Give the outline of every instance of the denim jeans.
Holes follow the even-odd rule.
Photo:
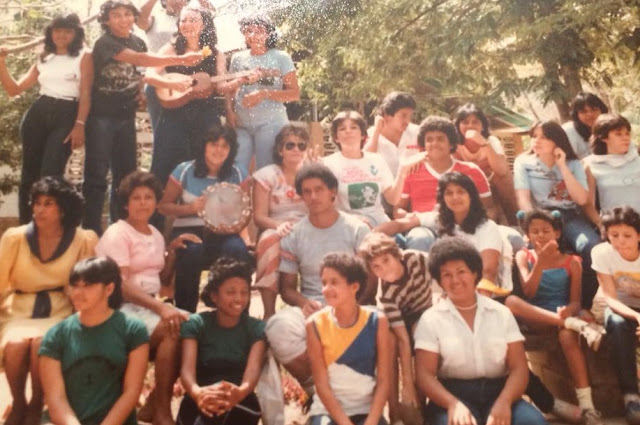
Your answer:
[[[186,247],[176,251],[175,279],[175,293],[174,298],[176,307],[195,313],[198,301],[200,277],[202,270],[208,269],[215,260],[223,256],[234,258],[243,261],[249,261],[249,255],[246,245],[241,237],[235,234],[229,235],[215,234],[205,231],[203,227],[179,227],[173,229],[171,240],[183,233],[193,233],[200,237],[203,242],[199,243],[186,242]]]
[[[90,115],[87,124],[87,134],[85,156],[85,178],[83,188],[86,205],[83,227],[95,231],[98,235],[102,235],[102,225],[101,220],[107,184],[107,174],[110,168],[112,175],[110,201],[110,218],[113,223],[120,215],[120,210],[117,193],[120,182],[125,176],[136,170],[137,163],[136,156],[137,151],[135,121],[134,117],[128,118],[97,116]]]
[[[156,91],[154,87],[150,85],[145,85],[145,95],[147,108],[153,133],[155,136],[157,126],[160,116],[162,109],[158,99]]]
[[[273,163],[273,152],[275,144],[275,137],[283,127],[289,123],[288,119],[285,115],[284,117],[275,117],[273,121],[254,126],[247,123],[243,123],[236,128],[238,143],[238,152],[236,158],[236,162],[247,171],[252,157],[255,151],[255,169],[257,170],[265,166]]]
[[[474,417],[478,425],[485,425],[492,407],[504,387],[505,378],[492,379],[484,378],[466,380],[458,379],[445,379],[441,380],[442,385],[468,408]],[[546,421],[540,412],[534,407],[523,400],[517,400],[512,406],[511,425],[547,425]],[[426,407],[426,415],[429,425],[448,425],[448,414],[447,409],[441,407],[432,402]]]
[[[21,178],[19,188],[19,216],[21,225],[31,221],[32,212],[29,203],[30,191],[32,184],[42,177],[51,175],[62,176],[71,151],[70,142],[63,143],[73,128],[76,119],[78,103],[74,101],[53,98],[46,96],[39,96],[24,115],[20,127],[20,137],[22,141],[22,163]]]
[[[581,213],[573,210],[565,210],[561,211],[563,224],[563,241],[577,254],[582,258],[582,300],[581,304],[583,308],[590,309],[592,305],[593,299],[598,288],[598,283],[595,271],[591,267],[591,249],[601,242],[600,236],[593,224]]]
[[[615,370],[619,383],[622,394],[638,394],[638,389],[637,369],[635,352],[638,339],[635,332],[638,325],[636,321],[624,317],[614,312],[606,306],[604,314],[607,338],[613,358],[611,362]]]
[[[405,237],[406,243],[406,248],[408,249],[421,250],[419,251],[429,252],[431,247],[435,242],[437,237],[435,231],[426,227],[419,226],[421,227],[416,227],[410,230]]]

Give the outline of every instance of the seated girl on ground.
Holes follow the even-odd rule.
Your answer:
[[[612,364],[616,373],[624,398],[627,422],[632,425],[640,425],[640,397],[638,389],[637,367],[635,357],[635,352],[640,332],[640,215],[629,206],[615,208],[603,214],[602,223],[605,229],[607,241],[596,246],[592,252],[592,267],[596,271],[600,287],[596,300],[603,295],[607,306],[604,311],[608,343],[612,345]]]
[[[516,255],[516,263],[520,273],[524,300],[515,296],[508,297],[505,303],[511,309],[515,316],[521,318],[529,325],[536,328],[558,327],[558,338],[576,388],[576,393],[585,425],[602,424],[601,414],[594,408],[585,359],[579,343],[578,332],[583,333],[588,343],[594,350],[598,350],[602,334],[596,331],[595,327],[602,328],[596,324],[590,325],[574,316],[580,311],[580,299],[582,270],[579,257],[563,253],[558,244],[562,231],[562,225],[559,213],[540,210],[533,210],[525,215],[522,225],[534,249],[523,248]],[[539,308],[532,309],[527,303]]]
[[[118,310],[123,301],[120,270],[117,264],[109,257],[93,257],[78,262],[72,270],[70,278],[70,297],[76,313],[51,328],[43,338],[40,348],[40,371],[51,421],[56,424],[117,424],[136,425],[135,409],[143,384],[149,353],[148,334],[143,322],[126,315]]]
[[[348,253],[331,253],[324,257],[321,267],[322,291],[328,306],[315,313],[306,320],[307,349],[316,390],[310,412],[311,425],[353,424],[358,425],[387,424],[382,415],[388,394],[390,377],[389,326],[386,317],[372,308],[358,305],[357,298],[366,287],[367,273],[364,263],[358,258]]]
[[[266,347],[264,332],[264,322],[249,316],[250,287],[253,270],[247,263],[223,256],[215,262],[211,268],[208,282],[200,296],[206,306],[217,309],[194,314],[182,326],[182,363],[180,377],[186,392],[178,414],[178,423],[185,425],[256,425],[260,419],[261,411],[254,390],[259,378]]]

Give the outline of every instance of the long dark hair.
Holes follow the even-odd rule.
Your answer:
[[[216,177],[220,180],[224,180],[230,176],[233,170],[233,166],[238,150],[238,144],[235,130],[231,127],[226,125],[217,127],[217,125],[210,128],[201,140],[200,145],[199,155],[196,156],[195,161],[194,176],[200,178],[205,178],[208,174],[208,170],[205,159],[205,151],[207,143],[213,143],[222,138],[226,141],[230,148],[229,153]]]
[[[203,24],[203,27],[199,37],[199,47],[202,48],[208,46],[211,50],[213,54],[217,53],[216,47],[217,43],[217,34],[212,13],[208,10],[195,6],[187,6],[182,10],[181,14],[187,11],[193,11],[198,12],[201,16]],[[187,44],[186,38],[180,33],[179,28],[181,18],[179,18],[177,22],[178,29],[173,37],[172,44],[176,53],[180,55],[184,54],[186,52]]]
[[[461,133],[460,128],[460,123],[468,117],[472,115],[476,116],[480,120],[482,124],[482,129],[481,133],[484,138],[488,138],[490,135],[490,129],[489,122],[486,116],[481,109],[472,103],[468,103],[458,108],[456,113],[455,122],[455,126],[462,140],[464,140],[465,135]]]
[[[571,117],[576,131],[582,136],[585,141],[589,141],[593,130],[578,119],[578,113],[588,106],[599,110],[603,113],[607,113],[609,110],[605,103],[597,96],[595,94],[587,92],[580,92],[573,100],[571,104]]]
[[[455,223],[453,211],[447,206],[444,197],[445,190],[451,184],[455,184],[463,188],[469,194],[470,200],[470,205],[468,214],[460,225],[462,231],[469,234],[474,234],[477,228],[487,220],[487,215],[474,182],[467,176],[458,172],[448,172],[438,182],[437,200],[439,207],[438,232],[441,236],[446,235],[454,236]]]
[[[40,56],[40,60],[43,61],[51,54],[56,54],[57,49],[53,41],[52,34],[54,29],[62,28],[75,30],[74,38],[68,47],[68,55],[72,57],[78,56],[84,45],[85,37],[85,32],[78,15],[74,13],[56,16],[45,29],[44,49]]]
[[[574,160],[578,160],[578,158],[570,143],[567,135],[562,126],[555,121],[551,120],[539,121],[534,124],[530,132],[531,138],[537,128],[541,128],[544,137],[554,142],[557,147],[564,151],[567,161]],[[532,146],[528,153],[534,153]]]

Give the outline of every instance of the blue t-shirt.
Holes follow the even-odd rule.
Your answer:
[[[514,186],[516,190],[521,189],[525,189],[530,191],[534,207],[548,209],[578,209],[577,204],[571,199],[565,183],[560,171],[555,163],[551,169],[545,164],[534,154],[522,154],[517,157],[514,163]],[[569,169],[581,186],[588,190],[586,175],[582,164],[577,160],[570,160],[566,162]]]
[[[226,179],[219,179],[217,176],[195,177],[195,160],[191,160],[180,164],[171,172],[170,179],[180,186],[182,190],[179,203],[188,204],[200,197],[207,188],[212,185],[223,182],[240,185],[247,176],[246,171],[242,170],[240,166],[234,165],[230,174]],[[177,217],[174,222],[174,227],[204,226],[204,221],[197,215]]]
[[[240,125],[255,125],[266,124],[279,116],[287,119],[286,109],[283,102],[272,100],[264,100],[252,108],[245,108],[242,104],[242,99],[248,94],[260,90],[283,90],[283,76],[295,71],[295,67],[291,58],[286,52],[275,49],[271,49],[262,55],[251,55],[250,51],[243,51],[233,55],[229,69],[231,73],[259,69],[267,70],[271,75],[263,77],[255,83],[241,86],[237,93],[235,100],[235,108]]]

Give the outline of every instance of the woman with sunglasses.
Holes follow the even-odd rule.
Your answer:
[[[308,156],[304,154],[309,146],[309,135],[303,127],[292,125],[285,125],[276,137],[273,158],[274,163],[262,168],[254,173],[253,178],[256,183],[253,188],[254,222],[261,233],[256,247],[258,261],[256,275],[256,287],[260,290],[264,307],[264,319],[269,317],[275,313],[275,302],[278,291],[277,286],[280,249],[280,238],[288,234],[294,223],[307,214],[307,209],[301,198],[297,195],[294,185],[295,175]]]

